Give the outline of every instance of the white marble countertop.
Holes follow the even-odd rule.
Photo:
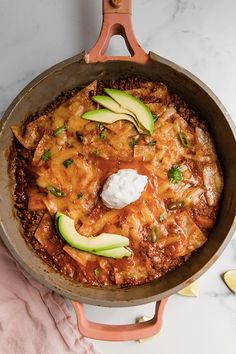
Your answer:
[[[147,51],[151,50],[187,68],[205,82],[221,99],[236,123],[235,81],[236,77],[236,18],[236,0],[133,0],[133,20],[134,30],[140,43]],[[98,36],[101,23],[101,0],[0,0],[0,117],[17,93],[32,79],[43,70],[60,61],[89,48]],[[166,307],[162,331],[156,338],[141,344],[135,342],[115,343],[93,341],[97,349],[104,354],[132,353],[189,354],[232,354],[236,352],[235,334],[236,328],[236,295],[232,294],[224,284],[221,277],[224,272],[236,267],[236,239],[231,242],[218,261],[200,278],[200,296],[196,298],[186,298],[178,295],[172,296]],[[112,323],[133,322],[137,316],[151,314],[154,308],[153,304],[125,309],[109,309],[86,306],[86,311],[90,319]],[[122,53],[121,41],[111,45],[111,52],[115,54]]]

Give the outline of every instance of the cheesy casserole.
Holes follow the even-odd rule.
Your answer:
[[[153,280],[178,267],[206,242],[210,231],[213,227],[216,219],[220,196],[223,186],[223,180],[213,141],[204,122],[176,95],[169,92],[168,88],[162,83],[132,78],[115,82],[93,82],[84,88],[74,90],[62,96],[49,108],[44,111],[28,118],[22,127],[13,126],[14,140],[11,155],[10,167],[16,183],[14,196],[17,213],[23,227],[25,239],[46,262],[63,274],[79,282],[94,285],[109,285],[126,286],[142,284]],[[103,124],[81,119],[83,113],[100,107],[90,98],[96,94],[103,94],[103,87],[110,87],[120,89],[138,98],[148,106],[155,122],[153,134],[140,134],[131,122],[121,120],[111,124]],[[129,238],[129,246],[132,256],[116,259],[99,256],[73,248],[59,237],[53,223],[53,217],[58,210],[74,220],[76,230],[83,236],[96,236],[102,232],[118,234]],[[108,208],[103,202],[100,195],[107,178],[122,169],[132,169],[148,178],[147,183],[139,199],[123,208],[117,209]]]

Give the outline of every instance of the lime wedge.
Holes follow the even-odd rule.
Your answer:
[[[224,280],[226,284],[232,292],[236,293],[236,270],[231,270],[227,271],[224,275]]]
[[[197,282],[194,282],[192,283],[178,292],[178,294],[183,296],[190,297],[197,297],[199,294],[199,286]]]

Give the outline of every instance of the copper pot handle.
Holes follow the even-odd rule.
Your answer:
[[[141,63],[147,62],[148,58],[148,54],[141,48],[134,35],[132,27],[131,18],[131,0],[103,0],[103,21],[101,31],[98,39],[93,48],[85,55],[85,59],[86,63],[104,62],[110,60],[120,60],[131,61]],[[128,49],[130,53],[130,56],[108,56],[104,54],[109,44],[111,37],[115,35],[121,35],[124,39],[126,43]]]
[[[156,334],[160,331],[162,324],[163,311],[168,298],[156,302],[155,313],[153,318],[147,321],[140,323],[131,324],[123,325],[111,325],[98,323],[89,321],[85,316],[83,306],[82,304],[74,301],[71,301],[77,316],[77,325],[80,332],[83,336],[93,339],[107,341],[125,341],[143,339],[150,337]]]

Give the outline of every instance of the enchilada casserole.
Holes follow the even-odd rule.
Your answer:
[[[86,87],[75,89],[63,94],[52,104],[43,111],[28,117],[22,126],[13,126],[14,140],[12,146],[9,170],[15,183],[14,198],[16,212],[21,223],[25,240],[48,264],[61,273],[77,282],[103,286],[107,285],[126,286],[142,284],[153,280],[178,267],[206,242],[210,232],[215,223],[223,184],[223,179],[214,144],[206,125],[182,99],[169,91],[166,84],[133,78],[123,80],[106,82],[92,82]],[[112,123],[94,121],[82,118],[85,113],[102,109],[101,105],[93,100],[94,96],[105,96],[104,88],[111,88],[136,98],[145,105],[152,116],[154,127],[151,131],[146,131],[135,115],[130,112],[131,121],[124,119],[118,119]],[[113,252],[98,253],[96,248],[86,251],[82,246],[74,247],[70,240],[70,235],[64,235],[59,224],[55,224],[55,216],[58,212],[74,222],[73,234],[76,240],[77,233],[82,240],[104,234],[105,239],[119,234],[128,244],[125,255],[115,257]],[[146,178],[138,196],[130,202],[112,204],[114,198],[128,200],[130,191],[134,182],[119,187],[120,198],[115,195],[116,186],[120,183],[117,176],[132,171]],[[105,187],[110,182],[109,202],[104,198],[107,194]],[[101,247],[102,252],[107,247]],[[114,249],[120,248],[115,244]]]

